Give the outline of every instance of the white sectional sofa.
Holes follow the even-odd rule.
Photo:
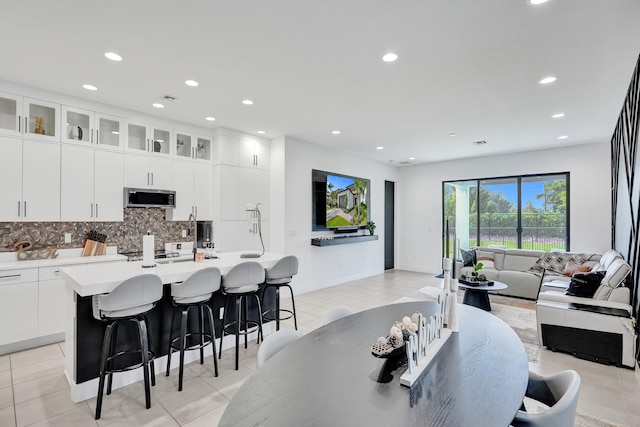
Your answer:
[[[536,300],[542,283],[554,280],[565,281],[568,285],[570,277],[555,272],[535,272],[530,270],[545,253],[544,251],[534,250],[493,248],[477,248],[476,255],[485,266],[480,272],[486,276],[488,280],[496,280],[507,284],[509,288],[498,292],[499,294]],[[463,266],[461,262],[456,262],[456,277],[460,278],[463,273],[468,276],[473,271],[473,267]],[[591,254],[583,264],[591,267],[596,265],[600,259],[600,254]],[[483,258],[493,256],[493,266]]]

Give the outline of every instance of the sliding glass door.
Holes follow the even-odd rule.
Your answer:
[[[478,246],[484,247],[523,248],[549,251],[554,250],[569,250],[568,198],[569,184],[569,173],[533,175],[443,182],[443,253],[447,256],[453,256],[454,239],[457,239],[458,247],[467,248]]]

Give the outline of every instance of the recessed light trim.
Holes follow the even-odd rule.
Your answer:
[[[554,114],[550,117],[555,119],[557,118],[561,118],[565,116],[565,113],[558,113]]]
[[[532,5],[539,5],[547,2],[549,0],[528,0],[528,3]]]
[[[119,131],[111,131],[111,133],[115,135],[119,135],[120,134]]]
[[[249,99],[246,99],[241,102],[245,105],[253,105],[254,103],[253,101]]]
[[[205,120],[209,121],[213,121],[217,120],[215,118],[211,116],[207,116],[206,118],[205,116]]]
[[[188,86],[192,87],[196,87],[200,84],[197,81],[193,80],[186,80],[185,83]]]
[[[385,148],[382,146],[378,146],[377,145],[376,150],[382,150]]]
[[[545,77],[540,80],[539,79],[539,84],[549,84],[554,82],[558,79],[554,76],[548,76],[546,77]]]
[[[156,108],[161,109],[165,107],[163,104],[159,103],[153,103],[152,106]]]
[[[94,91],[98,90],[97,89],[97,87],[93,85],[87,84],[83,84],[82,87],[87,90]]]
[[[257,133],[262,135],[266,134],[266,132],[262,130],[258,130]]]
[[[333,135],[337,135],[341,134],[341,131],[339,130],[333,130],[332,133]]]
[[[561,135],[563,136],[559,136],[558,139],[560,140],[564,140],[568,139],[568,136],[566,135]]]
[[[415,157],[409,157],[409,160],[415,160]]]
[[[107,52],[103,55],[108,59],[117,62],[122,61],[123,58],[118,54],[113,52]]]
[[[398,59],[398,55],[394,53],[390,52],[388,53],[386,53],[382,58],[384,62],[394,62]]]
[[[455,137],[458,135],[454,132],[452,132],[447,135],[450,137]]]

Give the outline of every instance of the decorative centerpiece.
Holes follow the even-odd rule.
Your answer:
[[[495,283],[492,281],[488,281],[485,275],[480,273],[480,271],[484,265],[480,262],[474,265],[474,271],[471,272],[471,276],[461,275],[459,282],[466,285],[473,286],[491,286]]]
[[[418,324],[420,317],[420,313],[415,313],[410,317],[407,316],[403,317],[402,322],[395,322],[386,337],[379,337],[376,343],[371,346],[371,352],[375,357],[384,358],[388,358],[405,354],[405,344],[409,339],[410,335],[417,332],[418,328]]]

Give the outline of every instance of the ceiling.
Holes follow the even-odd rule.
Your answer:
[[[136,0],[82,1],[14,0],[4,5],[0,20],[4,41],[0,46],[1,79],[205,127],[227,127],[253,134],[262,129],[268,139],[285,135],[394,164],[421,163],[610,140],[640,49],[640,0],[553,0],[534,7],[525,0],[334,0],[314,1],[294,0],[178,1]],[[165,93],[178,98],[161,110],[151,107]],[[118,52],[125,60],[113,63],[103,56],[108,51]],[[400,56],[396,62],[386,63],[380,58],[389,51]],[[537,82],[548,74],[558,77],[555,82],[544,86]],[[184,85],[187,78],[200,82],[198,88]],[[81,87],[88,82],[99,89],[91,92]],[[551,119],[552,113],[566,113],[563,118]],[[254,100],[253,106],[242,105],[244,99]],[[205,116],[215,116],[215,122],[204,121]],[[486,140],[482,147],[472,142]]]

